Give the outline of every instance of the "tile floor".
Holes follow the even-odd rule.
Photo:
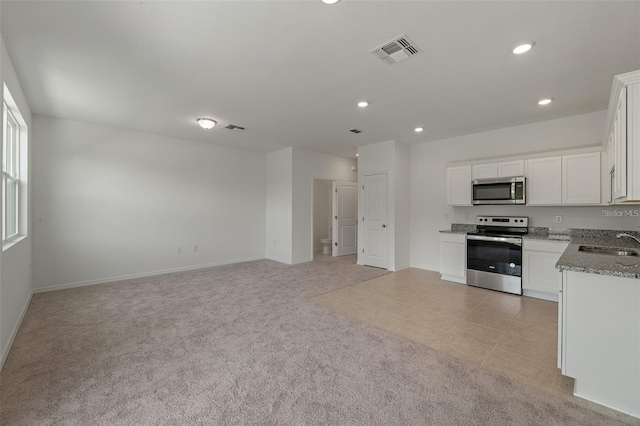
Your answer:
[[[601,406],[573,397],[573,379],[563,376],[557,368],[557,303],[533,298],[517,296],[463,285],[441,280],[437,272],[414,269],[406,269],[313,298],[312,302],[329,308],[340,313],[492,371],[619,419],[634,425],[634,419]]]

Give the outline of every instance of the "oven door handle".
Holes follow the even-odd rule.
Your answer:
[[[503,242],[518,245],[522,245],[522,239],[520,238],[501,237],[485,236],[471,235],[467,235],[467,239],[472,240],[486,241],[495,242]]]

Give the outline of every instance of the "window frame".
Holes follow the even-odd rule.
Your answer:
[[[26,176],[22,175],[21,165],[23,146],[21,138],[25,136],[26,127],[23,122],[20,112],[16,107],[12,107],[13,101],[5,85],[3,104],[2,161],[1,179],[2,189],[1,235],[3,251],[26,235],[26,230],[22,222],[26,213],[21,210],[28,208],[23,202],[26,189]],[[14,189],[12,192],[7,189],[12,185]]]

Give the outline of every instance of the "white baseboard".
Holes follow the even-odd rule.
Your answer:
[[[444,275],[441,274],[441,278],[442,280],[454,282],[463,284],[467,284],[466,281],[466,277],[460,277],[456,276]]]
[[[31,299],[33,295],[33,291],[29,296],[27,300],[13,329],[9,339],[5,347],[2,352],[0,360],[0,370],[1,370],[8,355],[16,336],[27,310],[30,304]]]
[[[523,289],[523,296],[531,297],[551,301],[558,302],[559,297],[559,293],[551,293],[547,291],[543,291],[530,289]]]
[[[61,290],[113,282],[154,276],[177,272],[195,270],[244,262],[264,259],[264,257],[249,257],[251,258],[238,259],[227,261],[217,262],[206,264],[202,264],[156,271],[109,277],[100,279],[83,281],[72,283],[63,284],[44,287],[34,289],[32,293],[38,293]]]
[[[297,264],[309,262],[313,261],[313,258],[306,258],[304,259],[296,260],[292,262],[292,265],[296,265]]]
[[[396,272],[399,271],[410,268],[411,267],[410,264],[403,264],[405,265],[396,266],[395,270]]]
[[[267,256],[266,259],[285,264],[290,265],[294,264],[290,261],[290,260]]]

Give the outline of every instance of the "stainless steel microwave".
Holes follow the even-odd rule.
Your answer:
[[[477,205],[517,204],[526,204],[526,198],[525,177],[511,177],[507,178],[501,178],[479,179],[472,181],[472,204]]]

